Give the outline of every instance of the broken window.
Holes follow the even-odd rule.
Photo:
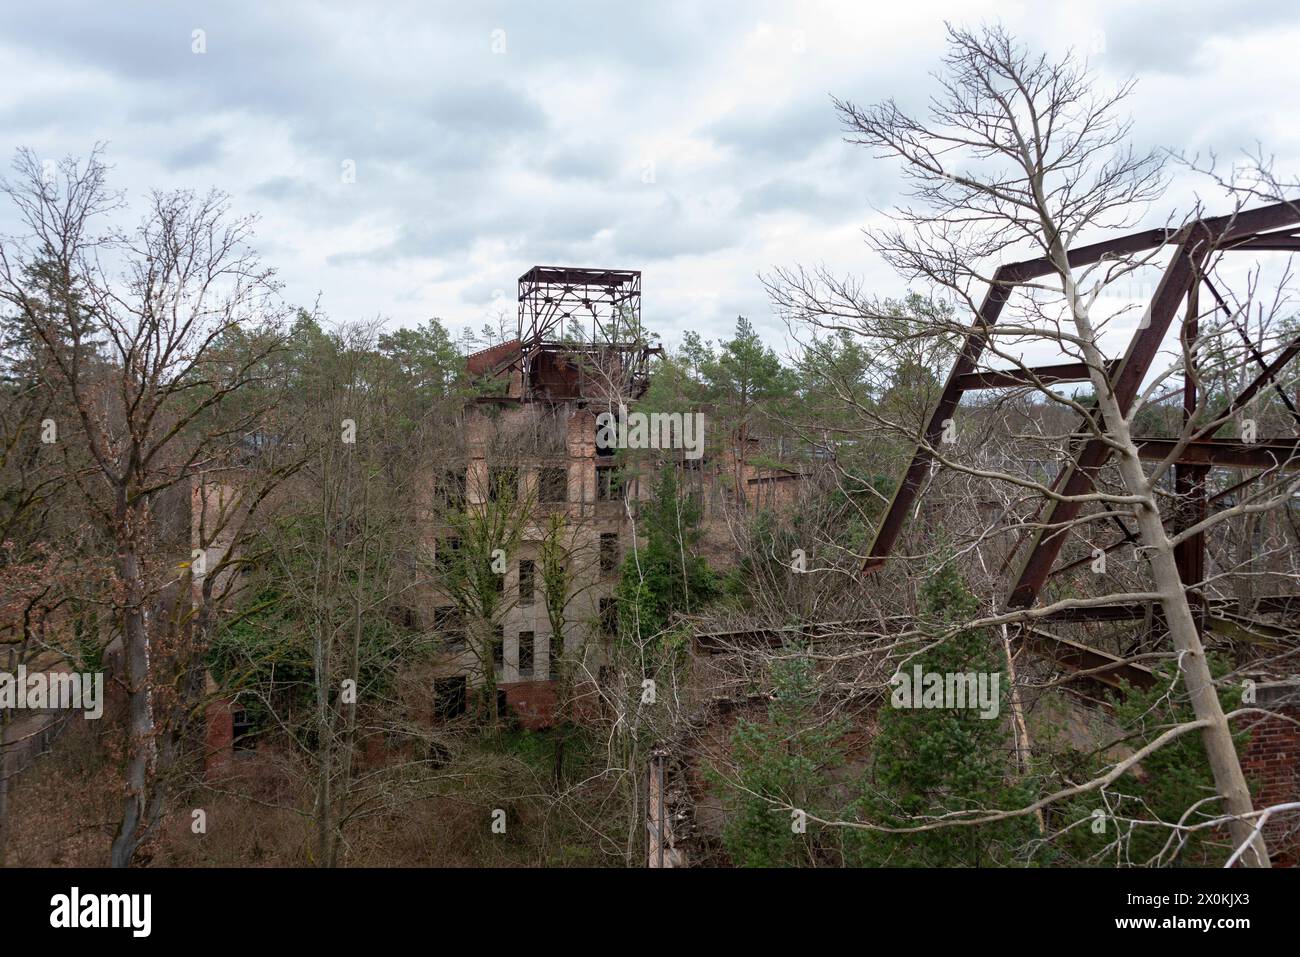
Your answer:
[[[489,500],[495,502],[516,500],[518,491],[518,468],[501,466],[489,468]]]
[[[596,470],[597,486],[597,501],[615,501],[621,494],[621,485],[617,468],[613,466],[598,466]]]
[[[607,574],[614,572],[617,567],[618,559],[618,533],[600,533],[600,571]]]
[[[519,565],[519,605],[524,606],[530,606],[534,603],[535,585],[535,563],[531,560],[520,560]]]
[[[605,429],[597,428],[595,445],[596,447],[596,455],[600,457],[610,457],[614,456],[617,450],[617,443],[609,441],[609,438]]]
[[[502,626],[494,626],[492,637],[492,658],[496,673],[497,678],[500,679],[504,666],[504,636]]]
[[[453,677],[436,679],[434,683],[434,699],[435,713],[441,720],[451,720],[465,713],[467,705],[466,676]]]
[[[531,631],[521,631],[518,636],[518,667],[520,678],[532,678],[534,670],[534,647],[535,633]]]
[[[438,541],[436,547],[435,560],[439,566],[445,569],[452,563],[461,547],[461,539],[457,537],[449,537]]]
[[[616,599],[609,597],[599,599],[599,622],[602,633],[606,635],[614,635],[617,628],[617,604]]]
[[[253,733],[254,725],[250,715],[246,710],[240,709],[233,712],[232,717],[232,750],[250,751],[255,749],[256,743]]]
[[[560,467],[544,467],[539,470],[538,477],[538,498],[541,503],[562,503],[568,500],[568,486],[567,469]]]
[[[466,473],[462,470],[445,470],[439,478],[435,490],[436,502],[445,509],[454,510],[463,509],[466,501]]]
[[[459,610],[453,606],[443,606],[434,608],[433,619],[433,627],[435,632],[451,650],[463,650],[465,637],[463,623]]]

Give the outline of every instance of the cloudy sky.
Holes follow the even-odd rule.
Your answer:
[[[1259,140],[1284,171],[1300,171],[1300,111],[1296,109],[1300,7],[1284,2],[904,3],[486,3],[167,2],[160,0],[9,4],[0,25],[6,81],[0,88],[0,153],[27,145],[43,157],[84,153],[104,140],[116,184],[137,197],[150,187],[220,188],[239,210],[260,212],[259,249],[279,270],[292,301],[320,304],[334,321],[384,317],[397,326],[440,315],[453,327],[478,326],[499,308],[512,312],[516,277],[536,263],[642,269],[646,322],[672,344],[685,329],[723,337],[743,312],[779,347],[786,333],[767,305],[755,274],[780,265],[821,263],[864,276],[883,294],[901,291],[900,281],[872,257],[860,234],[897,195],[897,169],[842,141],[829,94],[867,103],[893,96],[906,106],[923,105],[943,46],[943,22],[1000,21],[1037,48],[1087,51],[1105,80],[1140,79],[1131,107],[1139,143],[1234,156]]]

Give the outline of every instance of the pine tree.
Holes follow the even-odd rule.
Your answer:
[[[998,686],[1001,697],[997,719],[983,718],[979,709],[967,707],[880,708],[880,731],[873,745],[873,760],[857,810],[861,820],[894,827],[914,827],[925,819],[956,811],[1015,808],[1033,801],[1031,782],[1013,775],[1007,701],[1009,689],[1001,679]],[[866,866],[993,866],[1010,864],[1034,833],[1034,820],[1026,816],[985,825],[943,827],[934,830],[900,834],[856,830],[851,860]],[[1002,658],[992,636],[984,629],[965,630],[936,643],[903,667],[921,666],[923,673],[1002,673]],[[925,619],[938,636],[943,629],[975,616],[979,604],[953,566],[946,563],[930,576],[924,589]]]
[[[765,722],[741,719],[731,737],[732,778],[714,771],[713,779],[727,790],[727,819],[721,839],[733,865],[748,867],[777,867],[806,866],[839,858],[831,836],[807,821],[807,815],[836,817],[832,772],[844,764],[844,754],[836,742],[846,733],[847,723],[819,712],[818,674],[814,660],[786,648],[770,665],[773,692]]]

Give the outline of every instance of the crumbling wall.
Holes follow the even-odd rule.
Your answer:
[[[1250,741],[1242,758],[1243,772],[1255,789],[1253,801],[1256,811],[1287,803],[1300,802],[1300,679],[1258,685],[1256,706],[1275,713],[1253,724]],[[1274,866],[1300,866],[1300,811],[1292,810],[1271,816],[1264,826],[1264,834]]]

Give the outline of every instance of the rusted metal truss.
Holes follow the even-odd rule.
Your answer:
[[[1188,304],[1181,335],[1190,355],[1198,334],[1198,297],[1204,284],[1220,308],[1232,314],[1204,271],[1208,261],[1215,253],[1242,250],[1300,251],[1300,201],[1290,201],[1198,221],[1176,230],[1149,230],[1069,251],[1069,263],[1078,268],[1167,246],[1174,251],[1151,301],[1142,327],[1136,332],[1123,357],[1108,364],[1105,374],[1123,415],[1128,413],[1181,304]],[[931,468],[937,443],[966,391],[1089,381],[1089,369],[1082,363],[1067,363],[1026,370],[976,371],[991,330],[1015,287],[1056,271],[1046,257],[1000,266],[969,330],[910,462],[875,535],[863,570],[869,572],[885,564]],[[1300,437],[1288,436],[1247,445],[1238,440],[1215,439],[1211,428],[1182,443],[1161,439],[1141,439],[1142,458],[1175,463],[1175,489],[1186,503],[1177,520],[1184,529],[1204,518],[1209,502],[1204,483],[1209,470],[1217,466],[1262,470],[1260,475],[1300,466],[1296,459]],[[1026,534],[1017,553],[1022,557],[1005,600],[1006,607],[1032,607],[1052,570],[1083,504],[1053,499],[1041,505],[1033,531]],[[1111,448],[1097,437],[1081,434],[1052,488],[1064,496],[1082,496],[1091,490],[1094,476],[1110,457]],[[1260,371],[1254,380],[1237,394],[1213,421],[1227,421],[1263,389],[1276,389],[1299,424],[1300,414],[1273,379],[1300,351],[1299,339],[1266,363],[1241,326],[1239,330]],[[1189,537],[1176,550],[1184,585],[1193,589],[1204,579],[1204,534]],[[1197,407],[1196,377],[1186,375],[1183,400],[1184,423],[1190,421]],[[1126,527],[1123,537],[1105,550],[1133,541]],[[1245,486],[1251,479],[1219,494],[1216,499]]]
[[[577,319],[585,330],[590,327],[590,343],[615,342],[626,339],[626,329],[640,329],[641,311],[641,273],[637,271],[568,267],[535,266],[518,279],[518,337],[525,346],[559,342],[565,338],[570,320]]]
[[[851,639],[855,642],[896,638],[901,631],[916,624],[908,615],[889,618],[807,623],[795,626],[744,628],[695,634],[695,651],[703,655],[723,655],[745,650],[758,651],[780,647],[786,643],[813,644]],[[1150,687],[1156,678],[1150,669],[1075,641],[1055,635],[1041,627],[1027,626],[1015,632],[1015,648],[1026,647],[1036,656],[1101,686],[1117,690],[1126,682],[1140,688]],[[1088,618],[1052,617],[1046,623],[1079,620],[1127,620],[1144,617],[1137,607],[1115,605],[1096,610],[1100,613]]]
[[[659,350],[644,341],[641,324],[641,275],[640,271],[568,267],[534,266],[518,280],[518,355],[526,394],[541,391],[590,397],[578,380],[595,371],[599,394],[608,394],[611,386],[623,396],[639,397],[647,385],[648,359]],[[580,334],[570,334],[575,320]]]

